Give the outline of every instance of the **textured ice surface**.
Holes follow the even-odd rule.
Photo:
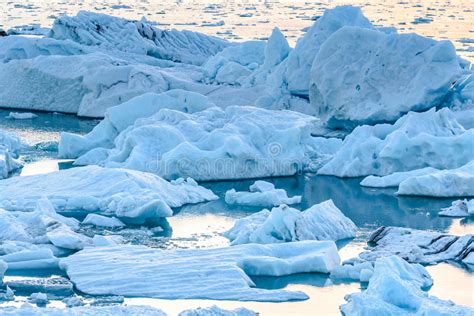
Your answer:
[[[410,171],[399,172],[395,172],[386,176],[369,176],[363,179],[363,180],[360,184],[367,187],[383,188],[392,187],[399,187],[400,183],[409,178],[417,176],[421,176],[434,173],[440,170],[429,167],[425,167],[427,168],[417,169]]]
[[[27,304],[25,304],[20,307],[0,307],[0,313],[3,315],[28,316],[32,315],[43,316],[78,316],[76,315],[91,316],[99,315],[110,316],[124,315],[137,316],[147,315],[154,316],[166,316],[166,314],[160,310],[152,307],[144,306],[123,306],[119,305],[107,306],[82,306],[67,308],[55,308],[51,307],[45,308],[37,307]]]
[[[409,264],[402,259],[396,256],[378,259],[375,263],[375,268],[367,289],[361,293],[352,294],[346,297],[348,303],[340,307],[344,315],[467,315],[472,315],[474,309],[467,307],[459,306],[450,301],[443,301],[434,296],[430,296],[423,290],[432,284],[431,278],[426,270],[420,264]]]
[[[225,203],[232,205],[239,205],[254,206],[269,207],[278,206],[283,204],[287,205],[301,203],[301,196],[288,197],[287,192],[283,189],[276,189],[273,184],[262,180],[258,180],[249,187],[250,192],[241,191],[237,191],[234,189],[227,191],[225,195]]]
[[[355,237],[357,228],[354,223],[341,212],[334,204],[331,199],[301,211],[297,210],[284,205],[272,209],[272,211],[264,210],[241,219],[237,220],[233,228],[226,232],[225,236],[231,240],[233,244],[256,243],[265,244],[307,240],[337,240]]]
[[[96,164],[106,167],[118,168],[122,167],[155,173],[167,179],[174,179],[178,177],[191,177],[197,180],[237,179],[292,175],[301,171],[314,170],[331,157],[340,148],[341,140],[312,137],[312,131],[317,121],[314,117],[291,111],[273,111],[253,107],[231,106],[224,110],[214,107],[193,114],[169,109],[162,109],[152,116],[138,120],[115,138],[114,148],[108,150],[100,149],[90,151],[78,159],[77,164]],[[90,142],[102,144],[101,129],[110,126],[105,123],[98,126],[92,133],[85,137],[86,148]],[[70,136],[64,136],[60,148],[61,153],[81,151],[61,149],[75,146],[69,144],[77,139]]]
[[[393,227],[380,227],[369,237],[369,245],[374,246],[368,251],[362,252],[359,257],[365,260],[374,261],[378,258],[396,254],[409,262],[413,262],[425,264],[431,264],[449,260],[456,261],[462,261],[470,255],[474,250],[473,248],[474,236],[470,234],[459,236],[450,235],[437,232],[418,230],[409,228]]]
[[[331,160],[318,171],[319,174],[332,175],[343,177],[352,177],[372,175],[385,176],[395,172],[408,171],[428,167],[440,169],[451,169],[458,168],[470,162],[474,156],[474,129],[466,130],[458,123],[450,109],[443,109],[438,111],[432,110],[420,113],[411,112],[401,118],[395,124],[380,124],[373,126],[366,125],[357,127],[351,134],[346,137],[341,148]]]
[[[22,142],[17,136],[13,134],[0,129],[0,179],[6,178],[9,174],[11,172],[21,167],[22,165],[17,159],[22,148],[23,150],[25,146]]]
[[[358,125],[380,123],[396,120],[409,111],[421,111],[442,105],[452,85],[461,75],[462,69],[453,45],[447,41],[439,42],[413,34],[388,34],[375,30],[363,29],[355,27],[344,27],[331,36],[322,46],[320,51],[313,63],[310,100],[313,107],[317,107],[319,115],[329,127],[351,129]]]
[[[244,308],[239,308],[232,310],[225,310],[218,307],[214,305],[214,306],[207,308],[200,308],[196,309],[186,310],[180,313],[179,316],[254,316],[258,315],[258,314],[248,309]]]
[[[229,300],[272,301],[304,300],[308,298],[303,292],[292,292],[284,290],[268,290],[255,288],[248,275],[259,275],[280,276],[298,273],[313,272],[328,273],[339,264],[339,257],[336,246],[333,241],[307,241],[303,242],[268,245],[249,244],[222,248],[163,251],[141,246],[123,246],[107,248],[88,248],[62,260],[61,265],[77,288],[83,292],[97,295],[106,294],[173,299],[191,299],[195,298]]]
[[[145,219],[172,216],[171,207],[177,207],[190,203],[197,203],[218,198],[211,191],[199,186],[192,179],[176,181],[171,183],[155,175],[138,171],[122,169],[108,169],[95,166],[88,166],[63,170],[46,174],[11,178],[0,182],[0,206],[8,210],[16,210],[23,211],[32,210],[40,198],[45,196],[52,202],[57,211],[71,211],[84,210],[89,212],[100,211],[127,221],[143,222]]]
[[[404,195],[414,195],[440,197],[461,197],[474,196],[474,159],[471,162],[457,169],[445,170],[438,171],[430,174],[416,176],[410,177],[402,182],[400,184],[397,194]],[[471,140],[471,149],[474,149],[474,137]]]

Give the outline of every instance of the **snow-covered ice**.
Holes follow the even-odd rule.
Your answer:
[[[456,217],[460,217],[473,216],[474,214],[474,199],[470,199],[470,200],[465,199],[463,200],[458,200],[454,201],[450,207],[444,208],[438,213],[441,216]]]
[[[189,113],[168,109],[162,109],[152,116],[138,120],[117,136],[112,149],[93,149],[77,159],[76,164],[95,164],[111,168],[128,168],[155,173],[167,179],[174,179],[178,177],[191,177],[197,180],[216,180],[252,178],[293,175],[301,171],[315,170],[332,156],[340,148],[341,140],[333,138],[312,137],[312,132],[317,121],[314,117],[291,111],[274,111],[254,107],[230,106],[224,110],[214,107],[195,113]],[[100,144],[102,138],[100,132],[101,128],[109,128],[109,124],[103,124],[86,137],[86,146],[96,138]],[[80,150],[69,150],[61,148],[74,147],[72,138],[68,136],[61,141],[60,150],[64,157],[69,152],[80,152]]]
[[[409,171],[429,167],[440,169],[452,169],[461,167],[471,161],[474,156],[474,129],[466,130],[458,123],[450,109],[442,109],[437,112],[434,109],[420,113],[411,112],[401,118],[394,124],[380,124],[373,126],[366,125],[357,127],[351,134],[346,137],[341,148],[328,163],[317,172],[324,175],[333,175],[341,177],[354,177],[372,175],[384,176],[396,172]]]
[[[380,31],[355,27],[343,27],[325,41],[314,61],[311,71],[311,82],[310,95],[311,105],[318,109],[318,113],[328,126],[333,128],[352,129],[358,125],[388,122],[393,122],[409,111],[421,111],[442,105],[448,94],[452,85],[461,75],[463,71],[454,47],[450,41],[440,42],[414,34],[385,33]]]
[[[414,195],[440,197],[465,197],[474,196],[474,159],[471,162],[457,169],[443,170],[428,174],[410,177],[400,183],[397,194],[404,195]],[[474,150],[474,138],[471,138],[471,149]]]
[[[339,240],[355,237],[357,228],[354,223],[341,212],[334,204],[331,199],[330,200],[314,205],[306,210],[302,211],[297,210],[284,205],[272,209],[272,211],[264,210],[241,219],[237,220],[233,228],[226,232],[225,236],[232,241],[232,245],[251,243],[267,244],[308,240]]]
[[[210,249],[161,250],[140,246],[124,246],[105,248],[88,248],[62,260],[60,266],[65,270],[77,289],[87,294],[136,296],[171,299],[208,299],[281,302],[291,300],[303,300],[308,298],[304,293],[281,290],[268,290],[256,288],[248,275],[257,275],[280,276],[298,273],[330,273],[339,263],[339,256],[335,243],[331,241],[305,241],[292,243],[265,245],[252,244]]]
[[[344,315],[467,315],[472,315],[474,309],[467,307],[457,305],[450,301],[441,300],[434,296],[430,296],[425,292],[426,286],[430,286],[432,282],[431,278],[425,268],[418,264],[409,264],[402,259],[396,256],[381,258],[376,261],[373,275],[370,279],[367,289],[361,293],[356,293],[346,296],[348,303],[341,306],[341,310]]]
[[[24,211],[33,210],[38,200],[43,197],[47,197],[58,211],[71,211],[84,210],[90,212],[102,212],[108,215],[113,215],[124,221],[142,222],[148,219],[171,216],[173,207],[179,207],[185,204],[202,202],[217,199],[211,191],[200,186],[192,179],[176,181],[171,183],[155,175],[134,170],[118,169],[110,169],[94,166],[87,166],[30,176],[10,178],[0,182],[0,207],[9,210]]]
[[[398,227],[381,227],[373,232],[368,241],[369,245],[374,246],[368,251],[363,252],[358,256],[364,260],[374,261],[378,258],[395,254],[408,261],[425,264],[431,264],[446,261],[462,261],[468,257],[473,251],[472,244],[474,237],[471,233],[463,236],[455,236],[437,232]]]
[[[293,204],[297,204],[301,202],[301,196],[288,197],[287,192],[283,189],[276,189],[272,183],[261,180],[258,180],[249,187],[250,192],[238,192],[234,189],[227,191],[225,195],[225,203],[232,205],[237,205],[254,206],[269,207],[278,206],[284,204],[288,205]]]

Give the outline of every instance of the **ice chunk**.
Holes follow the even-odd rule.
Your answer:
[[[94,316],[98,315],[111,316],[121,315],[138,316],[146,315],[151,316],[166,316],[166,314],[160,310],[149,306],[132,306],[134,305],[126,306],[122,305],[100,306],[78,306],[64,309],[48,307],[49,308],[41,307],[42,308],[35,307],[29,304],[24,304],[19,307],[0,307],[0,314],[7,316],[28,315],[60,316],[74,316],[78,315],[85,316]]]
[[[239,308],[232,310],[225,310],[218,307],[214,305],[214,306],[207,308],[201,308],[189,310],[186,310],[180,313],[179,316],[257,316],[258,314],[252,311],[245,308]]]
[[[56,269],[58,266],[59,260],[55,257],[50,249],[44,248],[43,249],[31,250],[25,250],[21,251],[0,256],[0,260],[5,261],[8,265],[8,270],[29,270],[52,269]]]
[[[84,210],[89,212],[98,211],[115,216],[125,221],[142,222],[150,218],[168,217],[172,215],[171,207],[177,207],[190,203],[197,203],[218,198],[209,190],[199,186],[193,181],[184,181],[180,183],[171,183],[155,175],[132,170],[120,169],[110,169],[92,166],[63,170],[47,174],[11,178],[0,182],[0,206],[8,210],[19,210],[23,211],[33,209],[40,198],[44,196],[50,199],[57,211],[71,211]]]
[[[463,200],[459,200],[452,202],[451,206],[447,208],[444,208],[437,214],[441,216],[456,217],[463,217],[470,216],[474,215],[474,199],[469,200],[465,199]]]
[[[288,197],[287,192],[283,189],[275,189],[274,184],[261,180],[257,180],[254,184],[250,186],[250,192],[236,192],[233,188],[225,193],[225,202],[232,205],[234,204],[241,205],[254,206],[269,207],[278,206],[282,204],[296,204],[301,202],[301,196]]]
[[[96,214],[88,214],[84,220],[83,220],[82,224],[87,225],[92,225],[101,227],[114,228],[118,228],[123,227],[126,225],[125,224],[115,217],[107,217]]]
[[[396,120],[409,111],[423,111],[443,104],[453,83],[461,76],[462,71],[456,51],[451,42],[447,41],[440,42],[414,34],[383,33],[379,31],[354,27],[343,27],[325,41],[314,61],[311,73],[311,82],[310,95],[311,105],[317,108],[320,117],[332,128],[352,129],[358,125],[391,122]]]
[[[234,227],[225,233],[225,236],[231,240],[232,244],[257,243],[264,244],[306,240],[337,240],[355,237],[357,227],[349,218],[345,217],[341,211],[335,206],[332,200],[328,200],[301,212],[285,205],[272,209],[272,211],[265,210],[236,221]]]
[[[0,129],[0,179],[6,178],[11,172],[17,169],[21,168],[22,164],[17,160],[21,150],[25,148],[25,146],[22,142],[17,136],[13,134]]]
[[[429,295],[422,290],[432,282],[428,272],[419,264],[411,265],[396,256],[389,257],[378,259],[375,264],[374,274],[370,279],[369,284],[367,289],[361,293],[355,293],[346,297],[348,303],[340,307],[344,315],[467,315],[471,315],[474,311],[472,308],[459,306],[450,301],[444,301]]]
[[[8,265],[5,261],[1,260],[0,261],[0,285],[4,284],[3,283],[3,279],[4,275],[8,268]]]
[[[474,196],[474,160],[469,163],[459,168],[450,170],[444,170],[424,175],[410,177],[402,182],[400,184],[397,194],[404,195],[414,195],[440,197],[455,197]],[[471,150],[474,150],[474,137],[471,140]]]
[[[73,284],[67,279],[62,277],[52,277],[50,278],[21,278],[8,281],[7,284],[11,289],[17,292],[26,293],[34,293],[39,292],[47,294],[56,297],[62,297],[74,294],[73,288]]]
[[[31,303],[39,305],[46,305],[49,301],[47,294],[43,293],[32,293],[28,299]]]
[[[68,16],[64,15],[56,19],[53,25],[48,37],[61,40],[71,40],[83,45],[100,47],[106,50],[118,50],[124,52],[155,57],[168,60],[199,65],[218,52],[231,45],[228,41],[196,32],[172,30],[161,30],[156,28],[149,22],[144,19],[140,21],[131,21],[117,17],[96,13],[81,11],[75,16]]]
[[[118,134],[134,124],[137,119],[149,117],[156,113],[163,108],[175,109],[187,113],[192,113],[201,111],[213,105],[206,97],[200,94],[177,89],[158,94],[148,93],[141,95],[119,105],[109,108],[105,113],[105,118],[90,133],[85,136],[67,133],[62,133],[59,145],[59,156],[63,158],[76,158],[85,153],[97,147],[102,148],[109,148],[113,147],[114,141]]]
[[[328,273],[339,264],[339,256],[334,241],[304,241],[302,242],[267,245],[250,244],[222,248],[206,249],[161,250],[140,246],[123,246],[107,248],[88,248],[62,260],[61,265],[77,288],[84,293],[96,295],[119,295],[174,299],[217,299],[221,300],[282,301],[308,299],[304,293],[281,290],[269,290],[256,288],[248,275],[262,275],[279,276],[297,273],[307,273],[311,272]]]
[[[395,172],[389,175],[385,176],[369,176],[363,179],[363,180],[360,184],[367,187],[385,188],[390,187],[399,187],[400,183],[409,178],[416,176],[421,176],[434,173],[440,170],[430,167],[425,168],[402,172]]]
[[[6,118],[12,119],[21,120],[33,119],[38,117],[39,116],[33,113],[23,112],[10,112],[8,116]]]
[[[425,264],[431,264],[449,260],[454,261],[461,261],[467,257],[473,250],[471,245],[474,239],[474,235],[470,234],[462,236],[449,235],[442,233],[397,227],[381,227],[373,232],[369,239],[369,245],[374,246],[370,250],[360,254],[359,257],[364,260],[374,261],[378,258],[395,254],[408,261]]]
[[[317,118],[290,111],[272,111],[253,107],[231,106],[223,110],[216,107],[192,114],[166,109],[161,110],[153,116],[138,120],[131,126],[120,133],[115,140],[114,148],[98,156],[87,153],[78,159],[78,163],[85,161],[107,167],[122,167],[155,173],[167,179],[174,179],[178,177],[191,177],[197,180],[208,180],[254,178],[274,176],[292,175],[299,171],[314,170],[335,153],[341,144],[341,140],[313,137],[311,133]]]
[[[352,177],[372,175],[385,176],[395,172],[408,171],[428,167],[440,169],[451,169],[458,168],[470,162],[474,156],[474,129],[466,130],[458,123],[449,109],[442,109],[437,112],[433,109],[426,112],[420,113],[411,112],[401,118],[395,124],[381,124],[373,126],[359,126],[349,135],[345,139],[341,148],[331,160],[318,171],[319,174],[334,175],[341,177]]]
[[[372,276],[374,267],[372,262],[366,261],[362,261],[358,262],[355,262],[351,264],[344,264],[336,268],[331,272],[330,277],[334,279],[345,279],[356,280],[362,282],[368,282]]]
[[[116,246],[123,243],[124,241],[122,237],[118,235],[110,235],[106,236],[96,235],[93,238],[93,244],[97,247],[105,247]]]

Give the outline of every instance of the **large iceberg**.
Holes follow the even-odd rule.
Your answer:
[[[352,129],[358,125],[388,122],[393,122],[409,111],[423,111],[443,104],[449,93],[451,86],[461,75],[463,70],[453,44],[448,41],[440,42],[413,34],[385,33],[377,30],[363,29],[356,27],[343,27],[324,42],[313,63],[310,93],[311,105],[317,108],[319,115],[330,128]]]
[[[331,199],[301,211],[297,210],[284,205],[272,209],[272,211],[264,210],[241,219],[237,220],[233,228],[226,232],[224,235],[232,241],[232,245],[250,243],[256,243],[265,244],[307,240],[339,240],[355,237],[357,228],[354,223],[341,212],[334,204]]]
[[[159,250],[141,246],[123,246],[107,248],[88,248],[62,260],[59,264],[66,272],[78,290],[91,295],[113,295],[136,296],[169,299],[207,299],[279,302],[293,300],[303,300],[308,298],[304,293],[280,290],[257,289],[248,275],[257,275],[280,276],[298,273],[328,273],[339,264],[339,256],[335,243],[331,241],[307,241],[302,242],[267,245],[250,244],[222,248],[173,250]]]
[[[408,171],[429,167],[440,169],[451,169],[458,168],[470,162],[474,156],[474,129],[466,130],[458,123],[450,109],[442,109],[438,111],[433,109],[422,113],[411,112],[402,117],[393,124],[380,124],[373,126],[366,125],[357,127],[351,134],[346,137],[341,148],[331,160],[318,171],[319,174],[332,175],[343,177],[354,177],[372,175],[384,176],[395,172]]]
[[[389,257],[378,259],[375,264],[374,274],[370,279],[367,289],[361,293],[355,293],[346,297],[348,303],[341,306],[341,310],[344,315],[459,315],[463,315],[467,316],[474,314],[474,309],[467,307],[459,306],[450,301],[445,301],[433,296],[429,296],[425,291],[427,286],[431,285],[431,279],[427,271],[419,264],[409,264],[402,259],[396,256]]]
[[[287,192],[283,189],[276,189],[272,183],[260,180],[249,186],[250,192],[239,192],[234,189],[229,190],[225,194],[225,203],[232,205],[259,206],[264,207],[269,207],[278,206],[283,204],[287,205],[301,203],[301,196],[288,197]]]
[[[22,163],[18,159],[21,150],[26,147],[20,139],[15,135],[6,131],[0,130],[0,179],[6,178],[11,172],[21,167]]]
[[[474,160],[464,166],[456,169],[439,171],[429,174],[410,177],[402,182],[400,184],[397,194],[404,195],[432,196],[435,197],[461,197],[474,196]],[[474,149],[474,137],[471,144]]]
[[[28,211],[34,209],[38,200],[43,197],[47,197],[58,211],[71,211],[84,210],[88,212],[101,212],[115,216],[125,221],[142,222],[149,219],[171,216],[173,213],[171,208],[190,203],[196,203],[218,199],[211,191],[200,186],[192,179],[179,179],[171,183],[155,175],[138,171],[122,169],[108,169],[95,166],[89,166],[30,176],[10,178],[0,182],[0,208],[12,211]]]
[[[293,175],[302,171],[315,170],[332,156],[340,147],[341,140],[312,137],[312,131],[318,119],[300,113],[289,111],[273,111],[253,107],[231,106],[224,110],[215,107],[194,113],[185,113],[175,110],[163,109],[150,117],[137,120],[134,124],[121,132],[115,139],[113,148],[108,150],[103,148],[93,149],[79,158],[75,164],[93,164],[115,168],[122,167],[155,173],[167,179],[174,179],[178,177],[191,177],[197,180],[235,179]],[[63,156],[74,156],[65,154],[72,151],[61,149],[70,147],[67,139],[61,141],[60,152]],[[94,143],[97,138],[101,142],[102,136],[94,131],[92,136],[86,136],[86,142]],[[99,127],[109,128],[106,124]],[[72,150],[74,154],[81,150]]]
[[[362,260],[374,261],[378,258],[395,254],[410,262],[426,264],[431,264],[446,261],[464,261],[474,250],[472,246],[474,239],[474,235],[470,234],[462,236],[455,236],[431,231],[427,231],[398,227],[381,227],[373,232],[368,241],[369,245],[374,246],[368,251],[362,252],[359,256]]]
[[[133,21],[98,13],[81,11],[75,16],[60,16],[55,20],[48,37],[60,40],[70,40],[86,46],[96,46],[106,50],[118,50],[123,52],[149,56],[179,62],[194,64],[201,64],[206,60],[231,44],[225,40],[190,31],[162,30],[156,28],[149,22],[144,19],[140,21]]]

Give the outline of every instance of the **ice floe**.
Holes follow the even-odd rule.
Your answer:
[[[38,117],[39,116],[33,113],[23,112],[10,112],[8,116],[6,118],[19,120],[23,120],[34,119]]]
[[[438,171],[430,174],[416,176],[410,177],[400,183],[397,194],[404,195],[414,195],[440,197],[463,197],[474,196],[474,160],[469,163],[457,169],[445,170]],[[471,141],[471,149],[474,150],[474,137]]]
[[[237,220],[233,228],[226,232],[225,236],[230,239],[233,245],[239,244],[252,243],[268,244],[307,240],[339,240],[355,237],[357,228],[354,223],[341,212],[334,204],[331,199],[301,211],[297,210],[284,205],[272,209],[272,211],[264,210],[241,219]]]
[[[472,308],[457,305],[450,301],[444,301],[434,296],[430,296],[424,290],[432,284],[431,278],[426,270],[420,264],[409,264],[402,259],[396,256],[389,256],[391,257],[381,258],[376,261],[373,275],[370,279],[367,289],[361,293],[356,293],[346,296],[348,303],[341,306],[341,310],[344,315],[467,315],[471,315],[474,311]]]
[[[65,308],[58,308],[50,307],[46,308],[42,307],[38,307],[28,304],[24,304],[19,307],[1,307],[0,312],[2,315],[21,316],[33,315],[42,316],[77,316],[75,315],[92,316],[98,315],[111,316],[123,315],[138,316],[146,315],[153,316],[166,316],[166,313],[158,309],[147,306],[132,306],[134,305],[126,306],[122,305],[100,306],[79,306],[63,309]]]
[[[214,306],[207,308],[201,308],[186,310],[180,313],[179,316],[257,316],[258,314],[248,309],[244,308],[239,308],[232,310],[225,310],[218,307],[214,305]]]
[[[178,177],[191,177],[197,180],[238,179],[293,175],[297,172],[315,170],[332,157],[341,145],[341,139],[313,137],[312,132],[317,121],[314,117],[291,111],[275,111],[251,107],[231,106],[224,109],[214,107],[195,113],[189,113],[168,109],[162,109],[152,116],[138,120],[132,125],[122,131],[115,139],[113,149],[93,149],[77,159],[76,164],[95,164],[106,167],[117,168],[122,167],[155,173],[167,179],[174,179]],[[101,131],[110,128],[110,124],[105,123],[99,125],[92,133],[84,137],[64,136],[60,143],[60,155],[65,156],[72,156],[83,151],[78,143],[84,143],[86,148],[93,147],[89,144],[104,144],[110,137],[103,137]]]
[[[60,266],[65,270],[77,289],[87,294],[100,295],[104,294],[174,299],[208,299],[279,302],[293,300],[303,300],[308,298],[304,293],[281,290],[268,290],[256,288],[249,275],[259,275],[280,276],[298,273],[330,273],[334,267],[339,266],[339,257],[335,243],[331,241],[305,241],[292,243],[265,245],[251,244],[209,249],[161,250],[140,246],[124,246],[105,248],[88,248],[61,260]]]
[[[84,210],[88,212],[100,212],[117,217],[124,221],[138,222],[172,215],[171,207],[179,207],[185,204],[202,202],[218,198],[211,191],[200,186],[192,179],[176,181],[171,183],[155,175],[138,171],[122,169],[109,169],[96,166],[87,166],[38,175],[11,178],[0,182],[0,207],[12,211],[26,211],[34,209],[38,200],[43,197],[47,197],[58,211],[71,211]]]
[[[84,220],[82,222],[83,225],[91,225],[100,227],[115,228],[120,227],[124,227],[125,225],[124,223],[115,217],[108,217],[97,214],[88,214]]]
[[[447,208],[444,208],[437,214],[441,216],[456,217],[463,217],[470,216],[474,215],[474,199],[469,200],[465,199],[463,200],[457,200],[453,202],[451,206]]]
[[[254,206],[269,207],[278,206],[284,204],[288,205],[293,204],[297,204],[301,202],[301,196],[288,197],[287,192],[283,189],[276,189],[272,183],[261,180],[258,180],[249,187],[250,192],[237,192],[234,188],[225,193],[225,203],[232,205],[237,205]]]
[[[395,254],[410,262],[425,264],[432,264],[445,261],[456,261],[460,262],[469,257],[474,250],[474,235],[470,234],[460,236],[450,235],[438,232],[418,230],[409,228],[395,227],[381,227],[373,232],[369,239],[368,243],[373,247],[368,251],[362,252],[359,256],[362,260],[374,261],[378,258]]]
[[[429,167],[440,169],[455,169],[467,164],[474,158],[474,129],[464,129],[457,121],[450,109],[442,109],[438,111],[432,110],[420,113],[411,112],[401,118],[394,124],[380,124],[373,126],[366,125],[357,127],[351,134],[346,137],[341,148],[331,160],[318,171],[319,174],[334,175],[341,177],[352,177],[372,175],[384,176],[396,172],[409,171]]]

